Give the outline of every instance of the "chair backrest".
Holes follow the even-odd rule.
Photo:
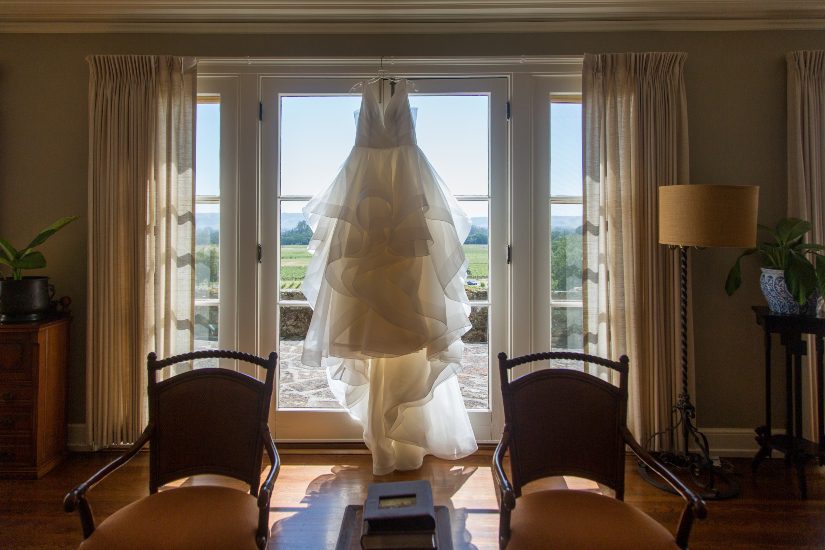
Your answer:
[[[516,496],[520,496],[522,486],[537,479],[551,476],[570,475],[590,479],[608,486],[614,490],[617,498],[622,499],[624,489],[625,445],[621,430],[626,425],[628,360],[625,355],[617,362],[586,354],[565,352],[547,352],[508,359],[505,353],[499,353],[499,359],[505,419],[505,432],[509,433],[509,447],[513,486]],[[551,368],[538,370],[509,381],[510,369],[523,364],[558,359],[571,360],[600,365],[619,372],[619,387],[592,375],[568,368]]]
[[[155,493],[160,486],[180,478],[200,474],[218,474],[232,477],[248,483],[252,494],[258,494],[264,438],[268,432],[267,424],[277,356],[274,352],[266,359],[244,353],[219,350],[206,350],[179,355],[160,360],[151,352],[148,357],[148,379],[150,446],[150,492]],[[156,380],[158,371],[169,366],[202,358],[223,358],[243,361],[257,365],[267,370],[264,383],[234,370],[219,368],[194,369],[161,381]]]

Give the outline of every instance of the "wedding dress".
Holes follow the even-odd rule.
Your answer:
[[[376,86],[364,85],[354,147],[332,184],[309,202],[302,211],[314,233],[309,246],[312,257],[301,289],[314,310],[301,359],[306,366],[326,366],[330,387],[337,399],[364,427],[364,440],[373,453],[373,471],[377,475],[420,467],[425,453],[448,459],[462,458],[478,449],[457,381],[463,350],[462,335],[470,329],[470,307],[464,286],[467,264],[462,246],[471,222],[418,147],[405,81],[401,81],[383,106],[379,103]]]

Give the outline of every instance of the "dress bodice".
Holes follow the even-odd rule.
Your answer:
[[[362,102],[357,124],[355,145],[360,147],[381,148],[390,148],[405,145],[415,145],[416,141],[413,118],[409,103],[407,91],[407,81],[403,80],[396,83],[394,95],[385,94],[383,103],[378,102],[378,86],[382,85],[381,80],[373,85],[365,84],[362,96]]]

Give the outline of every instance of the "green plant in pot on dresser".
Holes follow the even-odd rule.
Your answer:
[[[820,296],[825,296],[825,246],[815,243],[807,243],[803,241],[805,235],[812,227],[809,222],[796,218],[784,218],[778,222],[774,229],[760,224],[758,228],[770,238],[755,248],[747,250],[740,255],[728,274],[724,289],[730,296],[741,286],[741,261],[743,257],[756,253],[762,261],[760,284],[770,310],[775,313],[816,315],[817,311],[817,303]]]
[[[43,268],[47,266],[45,257],[37,248],[63,227],[76,219],[75,215],[61,218],[38,233],[26,247],[17,250],[6,239],[0,238],[0,266],[5,266],[12,272],[10,277],[0,278],[0,322],[18,322],[35,321],[43,318],[48,313],[53,292],[48,283],[48,276],[23,276],[23,270]]]

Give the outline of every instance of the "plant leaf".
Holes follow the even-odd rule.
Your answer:
[[[37,235],[29,244],[24,251],[24,255],[30,254],[30,250],[46,241],[50,236],[69,223],[79,218],[76,216],[67,216],[59,219],[55,222],[41,231]]]
[[[812,227],[809,222],[796,218],[783,218],[777,225],[776,231],[777,239],[779,242],[786,245],[802,238]]]
[[[12,266],[16,269],[38,269],[46,266],[46,260],[42,253],[38,252],[32,252],[32,253],[24,257],[19,258],[12,262]]]
[[[803,305],[807,302],[809,296],[817,288],[817,276],[814,267],[808,259],[799,253],[790,252],[788,265],[785,271],[785,278],[788,289],[798,304]]]
[[[1,238],[0,239],[0,258],[4,258],[12,262],[18,255],[18,251],[7,241]]]
[[[817,255],[816,260],[816,266],[815,266],[817,281],[817,288],[821,297],[825,297],[825,257]]]
[[[726,279],[725,286],[726,293],[730,296],[741,286],[741,267],[740,263],[742,258],[756,252],[756,249],[750,249],[743,252],[736,260],[729,272]]]
[[[819,244],[809,243],[803,243],[794,247],[799,251],[804,251],[802,252],[811,251],[825,251],[825,246]]]
[[[784,269],[786,266],[783,260],[782,249],[779,245],[771,243],[762,243],[758,245],[758,250],[763,259],[763,267],[774,269]]]

